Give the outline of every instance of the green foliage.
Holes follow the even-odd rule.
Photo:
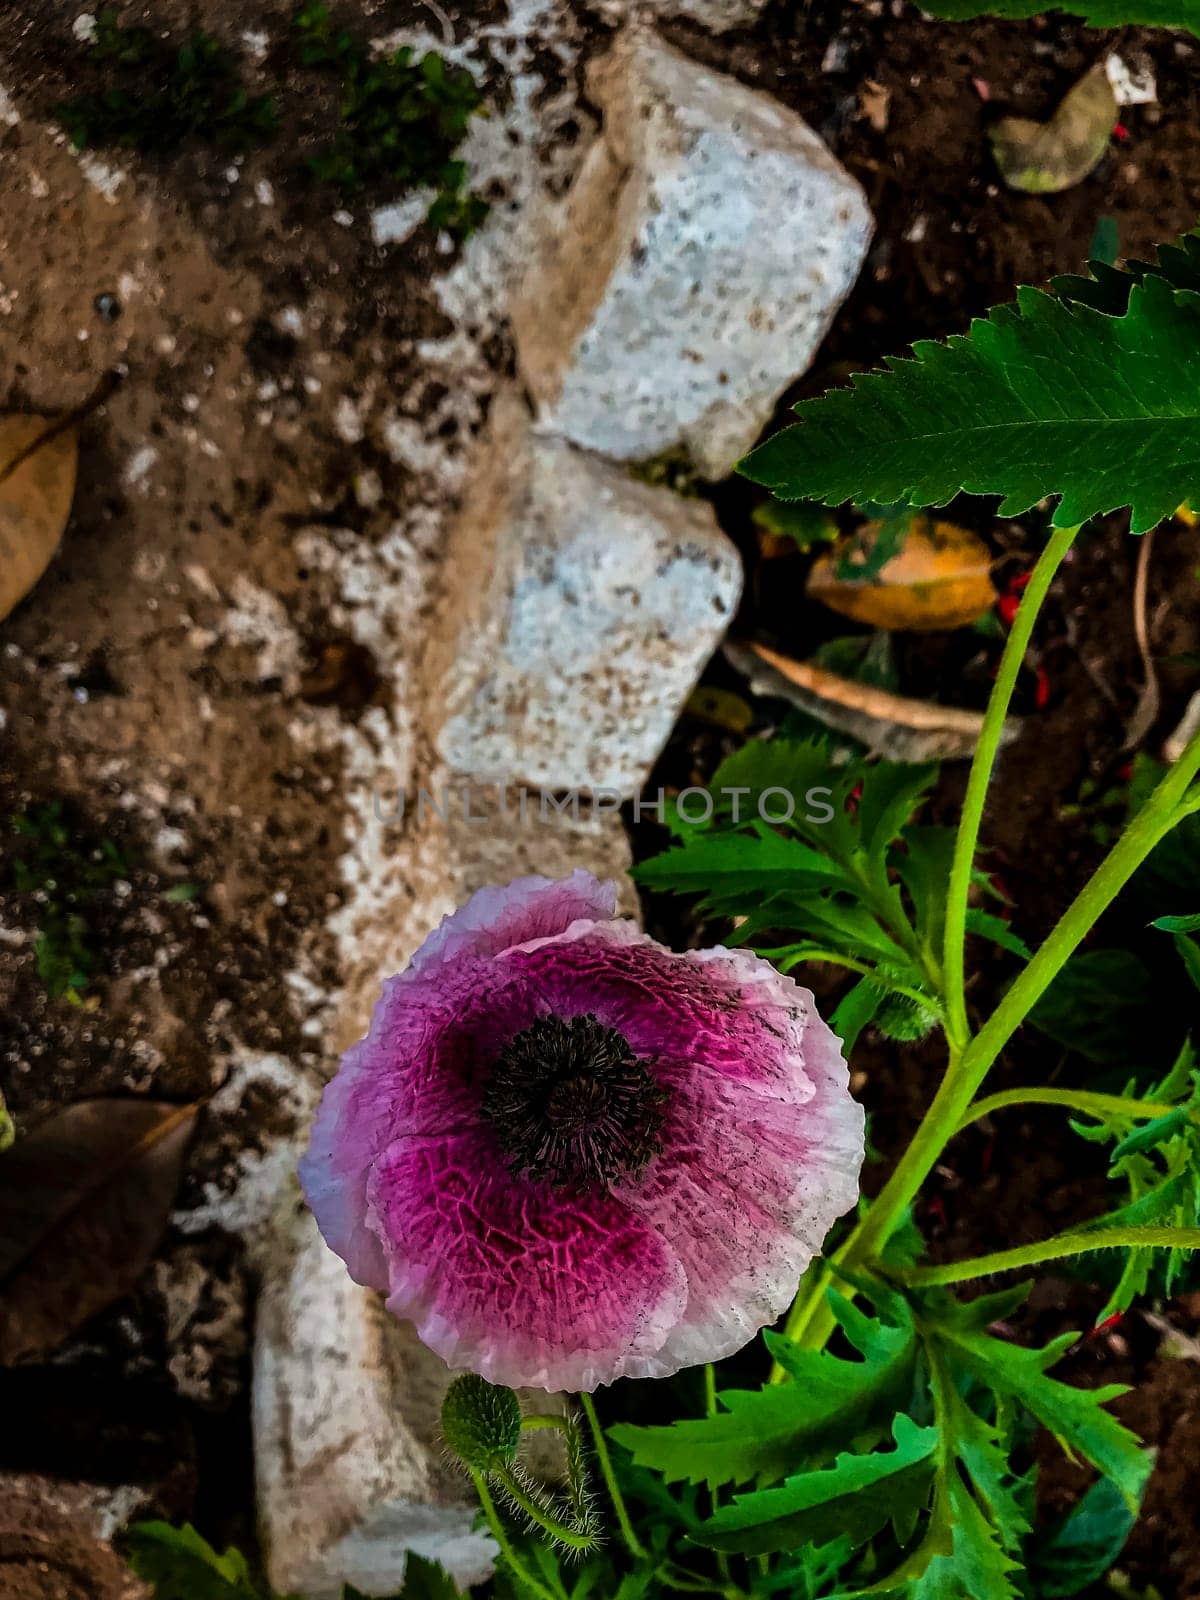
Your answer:
[[[96,910],[129,867],[113,842],[104,838],[95,849],[84,842],[64,817],[62,802],[54,802],[12,818],[13,831],[28,844],[12,861],[11,880],[17,891],[37,896],[39,930],[34,946],[37,971],[49,995],[78,1004],[102,964],[93,924]]]
[[[1022,19],[1060,10],[1082,18],[1088,25],[1098,28],[1115,28],[1132,25],[1187,29],[1200,36],[1200,3],[1196,0],[981,0],[921,0],[921,9],[937,17],[949,20],[966,20],[985,15],[1014,19]]]
[[[1101,1579],[1118,1558],[1135,1523],[1136,1513],[1109,1479],[1101,1479],[1090,1488],[1069,1514],[1036,1540],[1027,1554],[1032,1590],[1039,1600],[1055,1600],[1076,1595]]]
[[[1079,952],[1064,965],[1028,1018],[1041,1031],[1060,1044],[1100,1064],[1125,1067],[1139,1058],[1146,1040],[1145,998],[1150,986],[1150,974],[1144,962],[1128,950],[1113,948]]]
[[[1077,1336],[1065,1334],[1043,1349],[1027,1348],[988,1331],[1017,1310],[1027,1291],[1022,1287],[961,1304],[943,1288],[913,1295],[864,1280],[856,1285],[877,1307],[874,1317],[830,1291],[836,1323],[861,1360],[808,1350],[775,1334],[766,1337],[786,1380],[758,1391],[726,1390],[714,1416],[660,1427],[616,1426],[611,1437],[633,1454],[634,1470],[650,1468],[670,1483],[708,1486],[714,1509],[699,1525],[690,1511],[681,1524],[694,1546],[759,1560],[754,1596],[881,1594],[901,1600],[1014,1600],[1027,1593],[1022,1573],[1028,1560],[1048,1585],[1044,1595],[1071,1593],[1108,1568],[1128,1533],[1153,1460],[1106,1408],[1123,1389],[1077,1390],[1049,1373]],[[1097,1468],[1108,1488],[1094,1491],[1060,1527],[1037,1536],[1033,1531],[1034,1473],[1028,1466],[1031,1430],[1040,1423],[1067,1452]],[[754,1485],[722,1503],[715,1492],[728,1482]],[[916,1237],[900,1254],[905,1263],[921,1249]]]
[[[783,1477],[801,1461],[819,1459],[847,1442],[861,1448],[878,1440],[897,1411],[905,1407],[910,1399],[916,1360],[916,1329],[909,1307],[902,1297],[879,1290],[880,1309],[890,1320],[871,1319],[837,1293],[830,1293],[836,1318],[862,1361],[845,1360],[826,1352],[806,1352],[782,1336],[767,1334],[768,1347],[793,1381],[785,1385],[761,1390],[729,1390],[717,1396],[723,1410],[703,1420],[682,1420],[661,1428],[618,1424],[611,1436],[631,1452],[636,1464],[657,1470],[667,1482],[680,1481],[717,1487],[730,1482],[773,1481]]]
[[[437,191],[426,221],[464,236],[480,225],[488,210],[487,203],[465,191],[466,168],[454,154],[483,100],[471,74],[430,51],[418,60],[407,46],[377,60],[350,34],[335,27],[325,4],[305,4],[295,19],[304,65],[336,71],[340,81],[341,97],[338,132],[309,163],[316,178],[351,192],[383,179],[410,189],[428,187]]]
[[[134,1524],[124,1537],[124,1548],[131,1567],[151,1590],[152,1600],[288,1600],[277,1596],[253,1577],[244,1554],[230,1546],[222,1556],[188,1523],[177,1528],[160,1520]],[[406,1559],[404,1587],[396,1600],[459,1600],[459,1590],[447,1573],[438,1565],[410,1551]],[[344,1590],[344,1600],[365,1600],[353,1587]]]
[[[233,1547],[220,1556],[189,1523],[177,1528],[158,1520],[134,1525],[125,1538],[126,1550],[132,1570],[151,1588],[155,1600],[266,1600],[265,1592],[253,1582],[245,1557]]]
[[[1090,1141],[1112,1145],[1108,1178],[1124,1190],[1125,1202],[1092,1224],[1096,1227],[1160,1225],[1193,1228],[1200,1226],[1200,1077],[1192,1044],[1185,1042],[1169,1074],[1149,1091],[1149,1098],[1173,1109],[1153,1119],[1135,1124],[1132,1119],[1116,1113],[1076,1127],[1078,1132]],[[1101,1317],[1127,1309],[1137,1297],[1152,1291],[1169,1294],[1178,1286],[1190,1259],[1184,1251],[1137,1247],[1125,1252],[1122,1270]]]
[[[752,513],[752,520],[756,526],[773,535],[792,540],[801,552],[808,553],[816,546],[835,543],[839,536],[839,526],[826,508],[810,501],[790,501],[767,500],[759,504]]]
[[[941,1021],[940,963],[953,830],[912,821],[937,776],[937,768],[857,759],[836,767],[826,739],[751,741],[720,765],[711,782],[712,816],[701,822],[686,803],[668,820],[678,841],[674,848],[639,865],[634,874],[647,889],[700,895],[700,908],[707,916],[737,919],[736,936],[788,971],[805,961],[826,961],[862,974],[870,983],[856,988],[847,1013],[834,1021],[855,1034],[873,1017],[890,1038],[918,1039]],[[986,913],[972,912],[971,930],[1025,957],[1029,952],[1003,921]],[[783,818],[790,808],[791,816],[772,826],[762,816]]]
[[[1112,316],[1082,302],[1024,287],[1013,305],[998,307],[946,343],[918,342],[910,359],[890,358],[885,371],[855,375],[851,386],[798,405],[799,422],[765,442],[740,465],[743,473],[787,499],[809,497],[831,504],[861,497],[942,506],[960,492],[1004,496],[1001,515],[1019,515],[1045,496],[1059,495],[1055,525],[1076,525],[1097,514],[1131,504],[1134,532],[1152,527],[1200,489],[1200,385],[1193,353],[1200,338],[1200,295],[1155,273],[1130,278],[1126,308]]]
[[[842,1453],[831,1467],[790,1477],[782,1486],[737,1496],[730,1506],[716,1513],[696,1531],[697,1542],[727,1553],[766,1554],[846,1536],[853,1545],[861,1545],[893,1521],[912,1523],[924,1502],[934,1466],[935,1430],[919,1427],[902,1413],[893,1420],[894,1449],[862,1455]]]
[[[113,83],[98,92],[82,94],[54,108],[76,148],[114,145],[144,152],[171,152],[194,138],[235,151],[246,150],[272,137],[277,127],[276,107],[270,96],[251,96],[238,78],[226,53],[215,39],[199,31],[174,52],[146,28],[122,28],[113,9],[99,14],[92,46],[93,59],[113,70]]]

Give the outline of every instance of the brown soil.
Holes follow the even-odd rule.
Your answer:
[[[84,1095],[137,1092],[185,1102],[218,1088],[234,1048],[311,1058],[284,976],[302,951],[318,974],[329,957],[318,932],[341,897],[341,754],[336,742],[298,757],[288,727],[300,705],[328,706],[349,723],[389,692],[368,650],[347,643],[326,576],[293,558],[294,531],[314,522],[375,546],[414,482],[368,435],[351,448],[336,422],[339,399],[401,395],[414,416],[441,399],[423,386],[417,342],[448,331],[428,284],[447,264],[430,229],[385,252],[330,218],[338,203],[308,180],[300,120],[230,176],[228,158],[199,148],[140,161],[111,204],[45,130],[51,107],[92,73],[64,18],[31,0],[0,7],[0,74],[22,116],[0,134],[0,256],[0,404],[14,410],[76,405],[114,365],[129,369],[120,389],[84,427],[78,490],[68,535],[45,580],[2,626],[0,817],[61,799],[83,849],[111,839],[128,864],[125,885],[94,912],[100,970],[83,1009],[46,997],[28,940],[39,906],[0,882],[0,927],[25,941],[0,945],[0,1089],[23,1127]],[[1122,253],[1141,255],[1194,223],[1200,207],[1200,46],[1188,38],[1131,30],[1109,37],[1065,22],[937,24],[897,1],[772,0],[756,28],[717,40],[681,22],[665,28],[685,49],[799,109],[865,185],[879,224],[868,266],[799,393],[814,393],[916,337],[952,332],[1015,288],[1083,265],[1098,219],[1116,218]],[[238,1248],[218,1233],[167,1242],[160,1275],[72,1342],[69,1361],[0,1375],[0,1466],[145,1485],[163,1515],[197,1517],[212,1536],[252,1538],[246,1340],[248,1296]],[[1122,734],[1141,682],[1129,600],[1135,553],[1116,519],[1083,542],[1056,588],[1036,641],[1049,699],[1038,708],[1032,675],[1021,691],[1028,730],[1003,765],[986,832],[1028,938],[1042,934],[1097,858],[1087,820],[1060,813],[1085,777],[1107,781],[1128,761]],[[928,1192],[924,1221],[937,1248],[963,1253],[1014,1243],[1095,1212],[1104,1191],[1091,1151],[1050,1118],[1012,1116],[994,1132],[966,1137]],[[1155,1359],[1157,1340],[1135,1316],[1119,1334],[1085,1342],[1070,1362],[1091,1381],[1136,1384],[1118,1409],[1161,1450],[1145,1518],[1122,1561],[1137,1589],[1200,1597],[1193,1481],[1200,1459],[1200,1367]],[[1159,103],[1122,113],[1128,136],[1076,190],[1036,200],[1004,190],[992,169],[983,130],[1004,110],[1039,116],[1111,44],[1153,61]],[[1165,527],[1156,537],[1148,607],[1164,702],[1145,748],[1157,750],[1195,678],[1167,658],[1198,648],[1195,535]],[[903,1145],[940,1067],[936,1048],[888,1046],[868,1034],[858,1062],[884,1160]],[[740,627],[802,655],[846,626],[803,601],[800,557],[749,583]],[[985,698],[996,646],[968,635],[904,642],[899,663],[906,691],[978,706]],[[219,0],[142,0],[121,14],[175,32],[198,23],[232,42],[247,28],[278,40],[294,7],[282,0],[230,8]],[[180,1203],[223,1181],[233,1155],[285,1112],[264,1088],[242,1117],[199,1138]],[[232,572],[275,599],[303,645],[296,660],[273,657],[270,632],[228,634]],[[677,784],[709,773],[729,739],[685,717],[654,781]],[[1091,1323],[1102,1297],[1085,1287],[1048,1281],[1027,1320],[1037,1337]],[[1001,526],[978,504],[963,511],[1019,572],[1038,545],[1035,521]],[[750,490],[735,484],[715,492],[722,519],[754,564]],[[413,0],[350,7],[374,36],[429,13]],[[181,1330],[159,1286],[198,1267],[204,1284]],[[1063,1509],[1083,1481],[1045,1455],[1046,1514]],[[1011,1067],[1031,1077],[1057,1071],[1058,1056],[1024,1036]],[[501,7],[442,2],[459,36]],[[699,935],[673,902],[647,908],[674,939]],[[250,85],[288,70],[274,42],[264,60],[242,62]],[[380,500],[364,506],[348,486],[365,470],[379,474]],[[1179,1301],[1161,1309],[1185,1333],[1197,1332],[1196,1306]],[[973,994],[981,1003],[1009,970],[1001,959],[987,965]],[[866,119],[868,82],[888,96],[886,127]],[[952,817],[963,777],[948,772],[935,807]],[[498,370],[512,359],[503,337],[486,354]],[[606,25],[578,6],[595,49]],[[114,322],[96,310],[102,293],[122,303]],[[197,886],[189,902],[166,898],[180,884]],[[29,198],[31,168],[48,198]],[[720,661],[710,679],[737,687]]]

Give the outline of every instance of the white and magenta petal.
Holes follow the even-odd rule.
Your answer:
[[[498,1165],[495,1145],[484,1135],[458,1135],[448,1138],[414,1137],[397,1140],[377,1163],[370,1182],[370,1220],[382,1239],[390,1273],[388,1309],[415,1324],[419,1337],[453,1368],[467,1367],[495,1383],[587,1391],[622,1375],[638,1375],[676,1325],[688,1298],[684,1272],[664,1239],[628,1205],[608,1193],[566,1198],[537,1184],[513,1179]]]

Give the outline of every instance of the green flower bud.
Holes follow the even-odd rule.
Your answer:
[[[912,1042],[924,1038],[937,1024],[937,1017],[932,1011],[909,996],[890,994],[883,1002],[874,1019],[875,1025],[886,1038],[901,1042]]]
[[[486,1473],[512,1464],[520,1440],[521,1412],[517,1395],[509,1388],[493,1385],[476,1375],[465,1375],[454,1380],[444,1398],[441,1415],[442,1432],[446,1444],[467,1467]]]

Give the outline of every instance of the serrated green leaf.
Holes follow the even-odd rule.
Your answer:
[[[1063,11],[1082,18],[1087,25],[1098,28],[1114,28],[1130,25],[1154,26],[1185,29],[1200,35],[1200,7],[1195,0],[927,0],[921,0],[921,9],[945,20],[967,20],[986,15],[1009,19],[1022,19],[1055,11]]]
[[[135,1573],[151,1588],[155,1600],[263,1600],[260,1592],[253,1582],[244,1556],[232,1547],[219,1555],[190,1523],[177,1528],[159,1520],[137,1523],[126,1534],[125,1544],[128,1560]]]
[[[1075,1336],[1066,1335],[1043,1350],[1031,1350],[967,1328],[943,1323],[940,1330],[950,1360],[996,1394],[1010,1397],[1040,1421],[1069,1452],[1083,1457],[1115,1483],[1130,1504],[1136,1503],[1148,1470],[1146,1455],[1133,1434],[1102,1408],[1108,1401],[1127,1391],[1121,1385],[1082,1391],[1047,1376],[1045,1369],[1059,1358]]]
[[[450,1575],[436,1562],[429,1560],[410,1550],[406,1556],[404,1586],[397,1600],[460,1600],[460,1592]]]
[[[1099,1582],[1118,1559],[1136,1520],[1139,1507],[1131,1507],[1112,1483],[1103,1478],[1091,1487],[1069,1514],[1034,1542],[1026,1555],[1033,1593],[1041,1600],[1064,1600]]]
[[[1053,520],[1058,527],[1080,523],[1092,516],[1131,504],[1134,532],[1148,530],[1200,490],[1200,382],[1195,355],[1200,348],[1200,297],[1152,276],[1131,287],[1127,310],[1117,318],[1039,290],[1022,288],[1015,304],[994,308],[965,335],[915,344],[912,359],[890,358],[886,370],[856,375],[849,389],[836,390],[796,407],[800,422],[769,439],[740,464],[741,472],[787,499],[806,497],[832,504],[862,496],[943,506],[960,491],[1004,496],[1000,515],[1017,516],[1048,495],[1060,496]]]
[[[870,1319],[835,1292],[829,1292],[836,1318],[864,1360],[851,1361],[823,1352],[805,1352],[784,1337],[767,1334],[769,1349],[794,1381],[754,1391],[731,1390],[717,1397],[724,1409],[712,1417],[650,1428],[619,1423],[610,1435],[632,1453],[635,1464],[660,1472],[665,1479],[715,1487],[732,1482],[778,1480],[806,1461],[828,1456],[839,1448],[865,1448],[877,1441],[892,1418],[909,1399],[916,1357],[916,1334],[911,1312],[901,1297],[888,1295],[882,1307],[894,1321]]]
[[[904,849],[894,854],[893,864],[912,901],[917,933],[926,949],[940,954],[944,932],[947,889],[955,843],[955,830],[945,826],[910,824],[902,831]]]
[[[697,834],[681,846],[644,861],[632,870],[636,881],[651,889],[703,894],[702,907],[716,911],[740,910],[766,893],[775,895],[788,891],[804,895],[825,887],[842,887],[847,882],[844,870],[803,842],[771,832],[758,835],[748,833],[718,832]]]
[[[1000,947],[1027,960],[1032,959],[1032,952],[1029,947],[1009,926],[1003,919],[976,908],[969,908],[966,915],[966,931],[985,938]]]
[[[1016,1592],[1011,1576],[1019,1566],[1002,1548],[993,1527],[959,1475],[953,1468],[947,1475],[944,1516],[949,1528],[949,1549],[944,1538],[940,1538],[932,1559],[907,1590],[908,1600],[1015,1600]]]
[[[841,1534],[860,1546],[895,1518],[902,1519],[924,1503],[933,1470],[937,1430],[921,1427],[901,1413],[893,1423],[894,1450],[861,1455],[841,1454],[830,1468],[794,1476],[779,1487],[741,1495],[695,1530],[695,1542],[726,1553],[767,1554],[813,1543],[822,1544]]]

